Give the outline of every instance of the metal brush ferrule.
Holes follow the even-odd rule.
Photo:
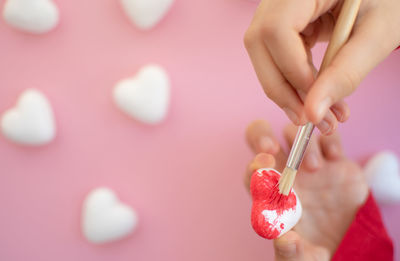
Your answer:
[[[301,163],[306,149],[310,139],[315,126],[311,123],[307,123],[307,124],[300,127],[298,131],[292,147],[288,158],[287,164],[286,166],[293,169],[297,171]]]

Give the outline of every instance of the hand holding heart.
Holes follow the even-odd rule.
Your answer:
[[[302,209],[302,216],[292,230],[274,240],[276,260],[284,260],[289,257],[293,260],[311,260],[317,256],[317,260],[326,260],[330,259],[351,223],[356,212],[368,197],[368,186],[364,174],[359,165],[349,160],[343,156],[338,134],[336,133],[330,136],[313,137],[307,151],[301,168],[297,174],[294,188],[298,197],[292,196],[301,201]],[[274,168],[282,171],[287,161],[287,153],[282,150],[269,125],[264,121],[257,121],[249,125],[247,132],[247,140],[253,151],[257,154],[249,166],[246,177],[246,184],[250,184],[249,180],[252,176],[251,184],[253,197],[257,196],[253,202],[253,212],[258,204],[261,213],[269,207],[269,202],[261,202],[262,194],[267,195],[261,189],[269,186],[261,183],[267,180],[274,181],[273,176],[277,174],[271,169],[255,171],[264,168]],[[258,215],[260,222],[273,229],[266,230],[264,235],[275,237],[285,232],[285,220],[282,220],[282,216],[288,215],[293,207],[288,207],[289,212],[281,211],[281,216],[272,212],[264,212],[265,215]],[[284,134],[290,148],[298,129],[292,125],[285,129]],[[293,211],[290,220],[296,223],[298,217]],[[256,184],[261,184],[257,189],[259,191],[258,195],[254,195]],[[318,161],[317,166],[311,163],[313,158]],[[263,230],[256,231],[263,235]],[[305,251],[295,251],[301,248]],[[279,226],[284,223],[283,229]],[[266,220],[272,221],[267,224]]]

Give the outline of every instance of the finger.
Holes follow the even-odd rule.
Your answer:
[[[335,116],[338,121],[343,123],[343,122],[347,121],[350,115],[350,110],[347,104],[347,103],[342,100],[338,102],[331,106],[330,110],[333,112]]]
[[[319,130],[320,130],[321,134],[325,135],[329,135],[334,131],[337,129],[338,123],[338,122],[335,115],[334,115],[332,111],[328,110],[328,111],[324,119],[317,125],[316,125]]]
[[[337,127],[338,123],[337,117],[333,111],[329,110],[328,110],[322,122],[320,122],[317,126],[317,127],[323,135],[328,135],[332,133]],[[301,90],[300,90],[298,91],[297,91],[301,99],[304,100],[306,99],[307,93]],[[338,111],[338,113],[341,113],[341,111]]]
[[[305,260],[304,251],[304,247],[300,236],[294,231],[290,231],[273,241],[275,257],[276,261],[290,261],[288,260],[295,261],[293,260],[300,261]]]
[[[310,48],[314,46],[316,42],[324,41],[328,41],[331,34],[333,30],[335,22],[335,20],[333,16],[330,12],[328,12],[318,17],[318,19],[308,25],[301,33],[304,39],[304,41],[307,45]]]
[[[340,139],[340,135],[337,131],[332,134],[333,135],[325,136],[321,136],[319,142],[321,147],[322,155],[326,158],[330,160],[340,159],[343,155],[343,151]]]
[[[266,152],[264,153],[276,154],[280,150],[280,146],[277,140],[274,135],[271,127],[267,121],[261,120],[256,120],[249,124],[246,130],[246,138],[249,145],[253,152],[255,153]]]
[[[392,51],[396,44],[389,41],[381,41],[387,37],[383,34],[388,31],[384,26],[388,26],[373,12],[369,12],[360,18],[349,41],[340,50],[332,62],[313,84],[305,101],[305,108],[308,119],[315,123],[319,123],[326,113],[327,110],[335,103],[352,93],[357,87],[366,74],[388,55]]]
[[[286,80],[281,73],[272,60],[272,59],[257,32],[250,31],[246,32],[245,40],[245,44],[249,55],[258,78],[262,86],[264,91],[269,98],[281,108],[282,108],[292,122],[297,125],[305,124],[306,120],[304,113],[303,103],[302,102],[295,91]]]
[[[264,15],[261,28],[262,38],[274,62],[282,73],[284,77],[295,89],[299,89],[307,91],[313,82],[314,78],[312,67],[309,62],[307,52],[300,33],[306,29],[310,22],[318,5],[316,7],[316,1],[307,1],[276,1],[272,4],[267,1],[263,1],[260,5],[258,12],[262,12],[268,15]]]
[[[314,80],[312,69],[309,63],[307,53],[301,37],[298,32],[284,28],[277,27],[272,29],[266,29],[264,35],[265,43],[272,57],[274,62],[282,73],[284,77],[295,89],[308,90]]]
[[[315,137],[316,136],[313,136],[310,141],[308,145],[307,149],[305,153],[301,167],[302,169],[307,171],[308,172],[313,172],[321,168],[323,161],[323,159],[319,144]],[[287,142],[290,148],[292,147],[295,138],[298,130],[299,129],[295,127],[292,125],[288,125],[284,130],[284,135]]]
[[[270,125],[266,121],[262,120],[256,120],[249,125],[246,131],[246,135],[248,143],[255,153],[261,153],[259,152],[269,153],[274,155],[276,160],[276,167],[278,171],[282,171],[285,165],[287,158],[286,154],[285,154],[275,136]]]
[[[258,169],[263,168],[274,168],[275,166],[275,159],[271,154],[261,153],[256,155],[256,156],[248,166],[245,173],[244,182],[247,189],[251,188],[250,187],[250,182],[252,174]]]

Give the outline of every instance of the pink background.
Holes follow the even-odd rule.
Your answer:
[[[251,201],[242,183],[242,174],[252,155],[246,145],[243,134],[247,124],[253,119],[266,118],[278,132],[287,121],[283,113],[263,96],[242,43],[242,37],[255,9],[255,2],[240,0],[177,0],[167,17],[154,30],[142,32],[133,27],[123,14],[118,1],[68,1],[56,0],[61,12],[61,23],[55,31],[43,36],[33,36],[11,29],[1,19],[0,26],[1,43],[0,54],[0,113],[12,106],[20,92],[29,87],[37,87],[49,97],[55,111],[58,130],[56,139],[52,144],[38,148],[28,148],[16,145],[0,136],[0,206],[0,260],[272,260],[271,243],[258,237],[251,229],[249,219]],[[341,126],[346,151],[352,158],[360,160],[382,149],[390,149],[400,155],[400,145],[398,117],[400,91],[398,87],[400,56],[399,52],[393,54],[367,77],[356,94],[349,99],[352,115],[349,122]],[[151,128],[131,120],[115,108],[110,95],[114,83],[123,77],[131,76],[143,65],[150,62],[160,63],[169,71],[172,82],[172,103],[166,123]],[[107,186],[115,190],[122,200],[135,208],[140,216],[140,224],[136,232],[125,240],[102,246],[91,245],[83,238],[80,228],[81,203],[89,190],[98,186]],[[400,205],[383,208],[384,218],[398,249],[400,240]],[[322,48],[316,48],[317,57],[321,57]]]

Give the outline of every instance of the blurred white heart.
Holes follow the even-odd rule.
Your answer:
[[[367,163],[365,167],[365,171],[368,182],[377,201],[380,203],[384,204],[400,202],[400,184],[399,161],[397,157],[394,153],[390,152],[380,152],[371,158]]]
[[[21,144],[32,145],[42,145],[51,142],[55,136],[55,126],[53,112],[50,103],[42,93],[34,89],[26,89],[20,96],[15,107],[8,110],[2,115],[1,124],[2,131],[6,138]]]
[[[131,233],[138,224],[138,217],[135,211],[128,205],[121,203],[113,191],[107,188],[102,187],[94,189],[90,192],[83,203],[82,224],[83,233],[87,240],[93,243],[99,244],[117,240],[125,237]]]
[[[4,6],[3,12],[3,16],[6,22],[11,26],[27,32],[38,34],[46,33],[56,27],[59,21],[59,12],[57,6],[50,0],[7,0]]]
[[[132,22],[139,28],[143,30],[147,30],[153,27],[166,15],[173,3],[173,0],[121,0],[122,6],[126,14]]]
[[[131,78],[121,80],[115,85],[113,93],[114,102],[116,103],[117,107],[132,117],[145,123],[152,124],[160,123],[166,116],[168,109],[170,97],[170,83],[168,75],[162,67],[155,65],[148,65],[141,68],[137,74],[137,75]]]

